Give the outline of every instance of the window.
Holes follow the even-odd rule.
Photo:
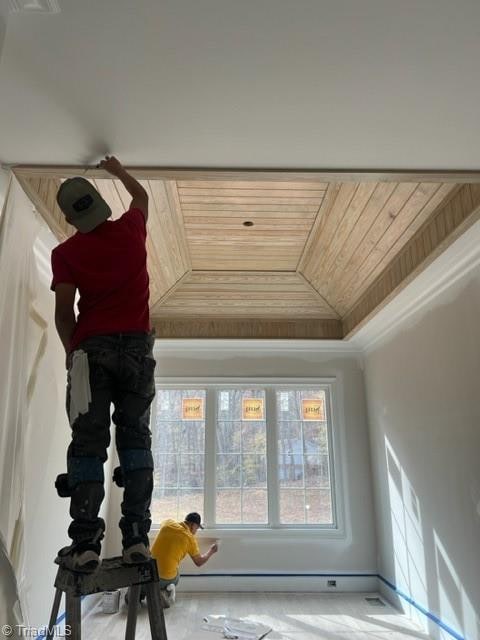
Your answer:
[[[165,385],[158,388],[153,415],[153,450],[155,466],[152,518],[155,524],[168,517],[182,519],[189,511],[200,511],[209,527],[230,528],[337,528],[333,465],[333,435],[331,411],[332,384],[287,386],[271,384],[227,385],[207,384],[192,388],[175,388]]]
[[[205,390],[171,390],[161,389],[157,391],[155,415],[153,429],[154,485],[151,510],[153,522],[158,522],[168,517],[182,519],[189,511],[203,511],[204,502],[205,428]]]
[[[324,390],[292,390],[277,394],[278,416],[277,420],[278,430],[278,464],[280,524],[333,524],[333,519],[328,428],[326,419]],[[284,396],[288,396],[288,402],[284,400]]]
[[[216,426],[216,496],[215,507],[217,524],[268,524],[267,488],[266,439],[265,402],[265,390],[247,389],[245,390],[220,390]],[[226,395],[228,404],[221,401]]]

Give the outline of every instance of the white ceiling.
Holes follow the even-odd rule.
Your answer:
[[[0,161],[7,163],[77,164],[94,163],[100,154],[110,150],[130,165],[220,167],[467,169],[480,169],[480,2],[474,0],[137,0],[59,0],[60,14],[9,14],[0,62]],[[0,0],[4,13],[7,0]]]

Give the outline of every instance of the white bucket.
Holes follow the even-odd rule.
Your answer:
[[[102,612],[105,614],[111,614],[119,612],[120,594],[119,590],[114,591],[107,591],[103,592],[102,603]]]

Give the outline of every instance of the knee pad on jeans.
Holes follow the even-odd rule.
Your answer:
[[[83,522],[73,521],[68,528],[68,536],[77,544],[83,542],[90,542],[100,543],[104,537],[105,525],[105,521],[101,518],[97,518],[87,526]]]
[[[141,470],[153,470],[154,466],[151,451],[147,449],[123,449],[118,451],[122,473],[124,477],[129,473]]]
[[[104,476],[103,463],[99,457],[93,456],[87,456],[83,457],[71,457],[67,459],[68,475],[68,483],[70,491],[73,491],[78,485],[88,483],[100,483],[103,487],[104,481]]]
[[[68,480],[68,474],[64,473],[58,475],[55,481],[55,487],[60,498],[61,497],[71,497],[72,493]]]

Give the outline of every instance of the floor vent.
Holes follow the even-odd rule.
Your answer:
[[[10,0],[10,11],[13,13],[56,13],[60,12],[60,7],[57,0]]]
[[[369,605],[377,607],[383,607],[386,605],[385,604],[380,598],[376,597],[366,597],[365,599]]]

